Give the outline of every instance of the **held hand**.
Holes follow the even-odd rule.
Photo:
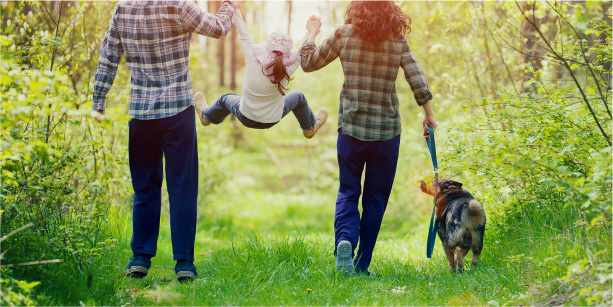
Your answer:
[[[435,130],[436,132],[437,125],[436,121],[433,115],[426,115],[423,121],[423,131],[424,129],[423,136],[426,138],[430,137],[429,136],[429,131],[428,127],[432,127],[434,132]]]
[[[321,20],[321,19],[313,15],[314,16],[311,16],[307,22],[306,27],[307,31],[312,34],[317,33],[318,33],[321,26],[322,25]]]
[[[96,120],[99,124],[102,120],[103,115],[104,117],[105,111],[106,110],[97,110],[95,111],[99,114],[96,114],[95,117]]]

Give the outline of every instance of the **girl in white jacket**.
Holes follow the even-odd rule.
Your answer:
[[[326,121],[328,114],[327,110],[322,108],[313,114],[303,94],[299,91],[291,91],[286,93],[286,88],[293,74],[300,65],[300,54],[296,51],[291,51],[294,42],[288,35],[278,32],[274,32],[269,35],[268,41],[258,44],[254,44],[239,9],[235,9],[233,17],[234,23],[238,31],[238,38],[243,50],[246,62],[246,71],[242,89],[243,96],[232,93],[228,93],[221,96],[209,107],[204,96],[201,92],[196,93],[195,98],[196,110],[203,125],[219,124],[232,112],[245,127],[257,129],[266,129],[272,127],[291,111],[296,116],[305,137],[312,138]]]

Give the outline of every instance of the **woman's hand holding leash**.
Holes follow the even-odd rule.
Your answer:
[[[431,108],[430,101],[423,105],[423,107],[425,112],[425,116],[423,122],[423,131],[424,129],[423,136],[426,138],[430,137],[429,136],[429,131],[428,127],[432,127],[434,131],[436,130],[437,126],[437,124],[433,113]]]

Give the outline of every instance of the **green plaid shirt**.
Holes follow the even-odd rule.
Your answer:
[[[344,25],[337,28],[334,34],[326,40],[318,47],[312,42],[306,44],[300,49],[302,69],[306,72],[314,71],[324,67],[339,56],[341,61],[345,78],[340,95],[340,99],[338,129],[342,129],[342,133],[366,141],[374,141],[389,140],[401,133],[401,123],[399,109],[399,101],[396,93],[395,84],[398,73],[399,67],[403,67],[405,76],[414,94],[415,99],[418,105],[423,105],[432,99],[432,94],[428,86],[424,72],[411,50],[407,39],[403,37],[392,39],[376,44],[364,41],[355,33],[351,25]]]

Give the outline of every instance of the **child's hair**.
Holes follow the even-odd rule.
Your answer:
[[[272,73],[267,76],[271,77],[275,80],[271,80],[271,82],[276,85],[279,92],[284,96],[287,89],[282,85],[282,81],[286,78],[288,82],[292,80],[289,75],[283,62],[283,53],[275,50],[276,56],[273,62],[268,65],[267,69],[272,69]]]

